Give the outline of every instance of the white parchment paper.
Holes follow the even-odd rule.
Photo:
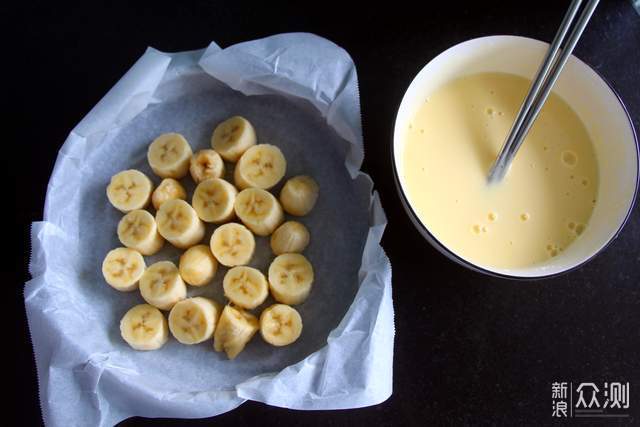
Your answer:
[[[59,153],[48,188],[43,221],[32,224],[32,253],[30,267],[32,278],[25,286],[25,300],[37,365],[43,415],[46,425],[111,425],[131,416],[197,418],[228,412],[248,399],[293,409],[331,409],[360,407],[382,402],[391,395],[394,330],[390,264],[379,243],[387,221],[369,177],[358,170],[364,156],[356,71],[349,55],[335,44],[311,34],[282,34],[221,49],[213,42],[206,50],[169,54],[149,49],[71,133]],[[312,242],[305,253],[314,266],[316,279],[309,299],[298,307],[304,322],[303,334],[295,344],[279,349],[268,345],[257,335],[234,362],[212,350],[212,342],[186,347],[171,339],[160,351],[134,352],[119,336],[118,321],[131,306],[143,302],[138,292],[120,293],[106,285],[99,269],[106,252],[119,245],[115,231],[122,215],[110,206],[104,192],[111,176],[126,168],[139,168],[158,183],[145,160],[148,144],[160,133],[174,131],[184,134],[194,150],[208,147],[212,131],[218,122],[238,113],[253,122],[260,142],[279,145],[288,160],[287,177],[305,173],[316,177],[322,193],[313,212],[300,220],[311,230]],[[213,283],[203,288],[189,288],[189,295],[205,295],[223,302],[221,283],[226,269],[221,266]],[[266,238],[258,238],[256,255],[251,264],[265,272],[273,257]],[[146,259],[148,265],[160,259],[177,260],[181,252],[167,244],[161,252]],[[191,193],[193,185],[187,177],[182,181]],[[208,227],[207,241],[214,227]]]

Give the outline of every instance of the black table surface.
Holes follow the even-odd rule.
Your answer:
[[[261,5],[238,2],[175,2],[170,6],[132,1],[108,4],[85,2],[74,5],[26,2],[6,16],[11,34],[4,43],[18,48],[17,60],[7,67],[16,74],[7,88],[12,99],[10,125],[20,134],[19,140],[4,141],[21,147],[23,157],[9,168],[16,183],[17,240],[21,251],[15,251],[15,306],[20,314],[14,346],[17,410],[26,425],[41,424],[35,369],[23,305],[22,285],[27,279],[28,223],[41,219],[46,187],[58,150],[70,131],[150,45],[165,52],[203,48],[212,40],[223,46],[283,32],[314,32],[344,47],[355,60],[359,79],[366,155],[363,169],[372,176],[390,221],[382,242],[392,262],[395,317],[394,393],[386,402],[369,408],[337,411],[295,411],[249,402],[226,414],[206,420],[160,420],[133,418],[121,425],[250,425],[254,423],[315,425],[468,424],[536,425],[552,423],[551,383],[555,381],[629,381],[631,385],[631,417],[620,421],[640,423],[640,212],[637,206],[622,233],[605,252],[577,271],[552,279],[533,282],[517,282],[487,277],[462,268],[443,257],[419,236],[401,207],[394,185],[389,155],[393,119],[403,93],[418,70],[441,51],[466,39],[495,34],[513,34],[551,41],[569,1],[493,2],[449,1],[419,8],[412,3],[365,7],[345,13],[343,5],[298,2],[285,6],[261,1]],[[628,0],[603,0],[574,53],[601,73],[621,95],[635,124],[640,130],[640,19]]]

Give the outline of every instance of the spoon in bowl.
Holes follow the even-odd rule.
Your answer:
[[[570,5],[538,71],[534,80],[497,158],[491,168],[488,178],[490,184],[498,183],[503,179],[510,165],[541,110],[563,68],[575,47],[600,0],[588,0],[573,29],[567,38],[567,35],[584,0],[573,0]],[[566,38],[567,40],[565,46],[561,47]]]

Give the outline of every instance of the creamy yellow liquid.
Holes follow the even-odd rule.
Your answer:
[[[529,267],[558,255],[584,232],[596,201],[598,184],[598,168],[592,143],[582,122],[567,104],[557,95],[551,94],[517,155],[505,179],[500,184],[488,185],[487,174],[502,145],[529,86],[529,80],[515,75],[499,73],[481,73],[455,80],[441,87],[428,98],[408,125],[403,174],[409,200],[420,219],[437,239],[458,255],[476,264],[492,268],[511,269]]]

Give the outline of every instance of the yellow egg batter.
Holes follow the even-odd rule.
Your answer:
[[[461,78],[445,84],[426,99],[408,126],[404,157],[403,179],[409,201],[420,219],[437,239],[458,255],[477,265],[493,268],[510,269],[528,267],[556,256],[584,232],[597,199],[598,169],[593,147],[584,125],[570,107],[557,95],[551,93],[502,183],[487,184],[488,172],[506,137],[531,82],[519,76],[502,73],[482,73]]]

